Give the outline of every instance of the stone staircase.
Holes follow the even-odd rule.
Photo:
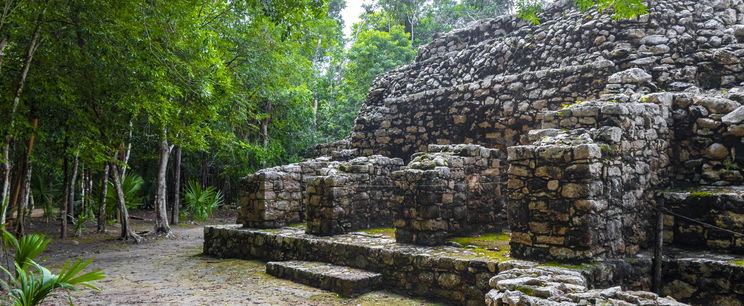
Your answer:
[[[339,266],[321,262],[301,261],[284,261],[280,262],[268,262],[266,266],[266,272],[271,275],[281,278],[288,279],[300,283],[314,287],[335,292],[344,297],[354,297],[378,289],[382,283],[382,274],[352,268],[345,266]]]

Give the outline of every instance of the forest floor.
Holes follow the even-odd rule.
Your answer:
[[[164,305],[430,305],[432,302],[383,291],[372,292],[353,299],[340,298],[334,293],[276,278],[265,273],[265,262],[230,259],[220,259],[202,255],[203,235],[203,226],[198,224],[181,224],[172,227],[176,238],[170,239],[150,238],[139,244],[117,240],[119,227],[109,225],[105,234],[95,234],[95,224],[87,228],[83,237],[71,238],[64,240],[58,239],[58,223],[34,219],[31,231],[45,233],[54,239],[42,256],[46,258],[44,265],[57,272],[65,261],[77,258],[95,258],[89,269],[103,269],[107,278],[95,283],[104,291],[100,292],[88,289],[68,293],[61,291],[46,300],[45,305],[66,305],[70,295],[76,305],[149,305],[153,304]],[[153,224],[151,211],[134,211],[131,215],[143,220],[133,220],[137,232],[151,231]],[[215,218],[210,219],[206,224],[234,223],[234,212],[220,211]]]

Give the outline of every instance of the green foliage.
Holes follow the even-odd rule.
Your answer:
[[[202,222],[209,218],[212,215],[213,211],[223,204],[223,198],[222,193],[211,186],[203,189],[197,181],[189,181],[184,192],[184,198],[187,205],[184,211],[184,215],[191,217],[194,221]]]
[[[349,136],[356,115],[364,100],[375,78],[380,74],[391,70],[396,67],[411,62],[416,53],[413,49],[409,38],[403,26],[391,26],[390,31],[366,30],[358,33],[354,43],[346,55],[348,62],[342,71],[343,79],[339,85],[336,101],[326,101],[320,115],[320,128],[325,134]]]
[[[516,2],[517,12],[517,16],[530,22],[534,24],[540,24],[540,20],[538,16],[543,10],[543,0],[519,0]]]
[[[50,176],[42,174],[33,175],[32,185],[33,195],[39,200],[44,212],[43,217],[48,219],[52,217],[54,213],[53,208],[56,201],[62,197],[60,184],[50,178]]]
[[[141,176],[133,173],[128,173],[121,182],[121,187],[123,191],[125,202],[127,209],[131,209],[139,207],[144,204],[141,192],[142,187],[145,181]],[[114,217],[117,212],[118,202],[115,187],[113,181],[109,180],[106,197],[106,202],[107,216]]]
[[[91,263],[92,259],[86,261],[76,260],[72,263],[66,262],[58,274],[55,274],[35,261],[45,249],[51,240],[40,234],[27,235],[19,239],[6,230],[0,230],[3,241],[6,245],[15,249],[14,264],[15,274],[4,267],[0,267],[10,281],[0,280],[2,284],[8,291],[13,305],[40,305],[46,297],[56,289],[77,290],[78,286],[86,287],[98,290],[91,282],[105,278],[104,274],[100,269],[81,274],[83,270]]]
[[[92,207],[89,206],[86,210],[78,215],[77,218],[74,218],[74,232],[75,236],[82,236],[86,223],[90,221],[95,219],[95,217],[93,213]]]
[[[611,9],[613,12],[612,17],[616,20],[634,18],[648,13],[648,8],[643,2],[643,0],[574,0],[574,4],[580,11],[584,12],[595,6],[601,12],[606,12]],[[517,0],[516,3],[518,17],[522,18],[535,24],[539,24],[540,20],[538,16],[543,10],[544,0]]]
[[[29,263],[37,259],[46,248],[51,241],[41,234],[26,235],[18,239],[11,233],[4,229],[0,229],[0,234],[2,237],[3,242],[7,248],[12,248],[16,251],[14,257],[16,266],[22,269],[26,269]]]
[[[56,289],[78,290],[78,286],[86,287],[100,291],[100,289],[90,283],[105,278],[105,274],[100,270],[96,270],[81,274],[80,273],[92,262],[92,258],[86,261],[76,260],[71,264],[68,262],[65,263],[59,274],[55,274],[46,268],[33,261],[29,261],[29,265],[31,269],[24,269],[16,264],[16,276],[3,267],[0,267],[10,279],[8,282],[2,281],[3,286],[9,289],[9,293],[13,305],[24,306],[39,305]]]

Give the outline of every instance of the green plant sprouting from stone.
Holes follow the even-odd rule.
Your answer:
[[[648,13],[648,7],[644,4],[642,0],[574,0],[574,4],[581,12],[585,12],[594,7],[599,11],[604,13],[612,8],[612,18],[616,20],[633,18]],[[534,24],[540,24],[541,21],[538,15],[544,11],[544,0],[519,0],[515,3],[518,17],[528,21]]]

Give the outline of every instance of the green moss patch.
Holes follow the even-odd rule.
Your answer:
[[[595,263],[582,264],[578,265],[564,264],[553,261],[549,261],[551,262],[545,262],[540,264],[539,266],[555,267],[568,269],[575,270],[584,270],[589,269],[595,266],[597,264]]]
[[[741,260],[737,261],[731,261],[732,264],[739,266],[744,266],[744,260]]]
[[[395,229],[393,228],[375,228],[373,229],[361,230],[360,232],[371,234],[387,236],[388,237],[395,238]]]
[[[478,236],[466,237],[458,237],[449,240],[464,246],[472,246],[484,248],[489,249],[499,249],[508,248],[509,246],[510,237],[509,234],[503,233],[489,233]]]
[[[458,244],[464,249],[472,252],[473,256],[468,257],[488,257],[490,260],[501,261],[509,260],[510,250],[510,244],[509,246],[510,236],[506,233],[487,233],[479,236],[463,237],[458,237],[449,240]]]

